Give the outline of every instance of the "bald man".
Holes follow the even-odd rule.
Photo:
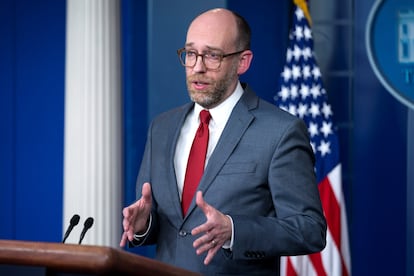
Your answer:
[[[185,67],[187,88],[192,102],[162,114],[153,120],[149,129],[145,151],[137,180],[137,201],[123,210],[123,234],[120,245],[132,244],[136,246],[156,244],[156,259],[169,264],[207,275],[223,274],[244,275],[279,275],[280,256],[315,253],[323,249],[326,242],[326,222],[323,214],[314,172],[314,158],[305,124],[299,119],[260,99],[247,84],[241,84],[238,77],[249,69],[253,56],[250,46],[250,27],[242,17],[227,9],[213,9],[201,14],[193,20],[189,27],[184,48],[177,51],[181,64]],[[188,172],[197,170],[188,162],[196,132],[199,127],[201,113],[208,113],[208,120],[204,124],[208,130],[207,150],[197,162],[204,170],[196,183],[196,193],[188,195]]]

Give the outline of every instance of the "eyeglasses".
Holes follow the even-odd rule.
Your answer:
[[[210,70],[217,70],[221,65],[221,63],[224,58],[239,54],[246,50],[244,50],[226,54],[214,51],[208,51],[204,53],[200,54],[193,50],[187,50],[184,48],[180,48],[177,52],[179,59],[182,65],[186,67],[193,68],[196,64],[198,57],[200,56],[205,67]]]

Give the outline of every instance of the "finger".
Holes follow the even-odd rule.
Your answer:
[[[194,248],[198,248],[206,244],[208,244],[214,239],[211,233],[209,232],[207,232],[207,233],[203,235],[197,239],[193,242],[193,246]]]
[[[131,212],[129,206],[124,208],[123,209],[122,213],[125,218],[128,218],[130,216]]]
[[[207,215],[210,210],[210,205],[207,204],[207,202],[205,202],[201,191],[197,191],[196,196],[196,203],[199,208],[203,211],[207,218],[207,222],[199,226],[194,228],[191,233],[192,235],[196,235],[200,234],[204,232],[208,232],[210,229],[211,228],[208,223],[208,219]]]
[[[205,214],[209,205],[205,201],[203,197],[203,195],[201,191],[197,191],[196,196],[196,203],[199,208],[202,209],[202,210]]]
[[[127,231],[131,225],[130,222],[130,213],[128,208],[124,208],[123,213],[124,217],[122,223],[123,223],[123,227],[124,231]]]
[[[122,238],[126,237],[126,239],[130,241],[133,240],[134,236],[135,233],[132,225],[126,225],[128,226],[124,227],[125,229],[123,233],[123,237]]]
[[[144,206],[148,204],[151,205],[152,203],[151,185],[147,182],[146,182],[142,185],[141,194],[141,198],[140,200]]]
[[[217,247],[217,243],[211,239],[207,242],[203,242],[196,250],[196,254],[198,255],[202,254],[207,251],[211,250],[212,248]]]
[[[135,219],[134,210],[134,209],[129,206],[123,209],[123,217],[124,215],[123,221],[123,225],[124,231],[127,231],[134,226],[132,224]]]
[[[120,246],[123,247],[126,245],[128,237],[127,236],[126,232],[125,231],[122,235],[120,243]]]
[[[134,237],[136,231],[132,229],[130,229],[126,232],[127,234],[128,240],[131,241],[135,238]]]
[[[210,263],[216,254],[220,247],[221,246],[216,245],[209,250],[207,255],[205,259],[204,260],[204,264],[207,265]]]
[[[196,227],[192,229],[191,234],[194,236],[198,235],[202,233],[206,233],[211,231],[212,230],[208,223],[207,222],[203,224]]]
[[[147,182],[143,184],[141,194],[142,192],[142,198],[147,202],[151,202],[152,200],[151,190],[151,186],[150,183]]]
[[[213,215],[216,210],[216,209],[209,204],[205,201],[203,195],[201,191],[197,191],[196,198],[196,202],[197,206],[201,209],[207,218],[207,219],[212,215]]]

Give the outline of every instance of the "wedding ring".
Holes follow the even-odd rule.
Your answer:
[[[212,246],[214,247],[217,243],[214,239],[211,241]]]

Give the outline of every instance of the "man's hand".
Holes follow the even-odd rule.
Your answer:
[[[211,261],[220,248],[224,245],[224,243],[231,240],[232,228],[230,218],[220,212],[204,201],[201,190],[196,193],[196,203],[199,208],[203,211],[206,217],[207,221],[203,224],[199,226],[194,228],[191,233],[193,235],[197,235],[202,234],[199,238],[194,241],[193,245],[196,249],[196,253],[199,255],[207,251],[208,252],[204,262],[205,265],[208,265]]]
[[[141,198],[134,203],[123,209],[123,226],[124,232],[121,239],[120,244],[121,248],[125,246],[128,240],[132,241],[135,233],[139,232],[143,232],[147,229],[148,225],[148,220],[152,206],[152,202],[151,187],[149,183],[144,183],[142,187],[142,194]]]

